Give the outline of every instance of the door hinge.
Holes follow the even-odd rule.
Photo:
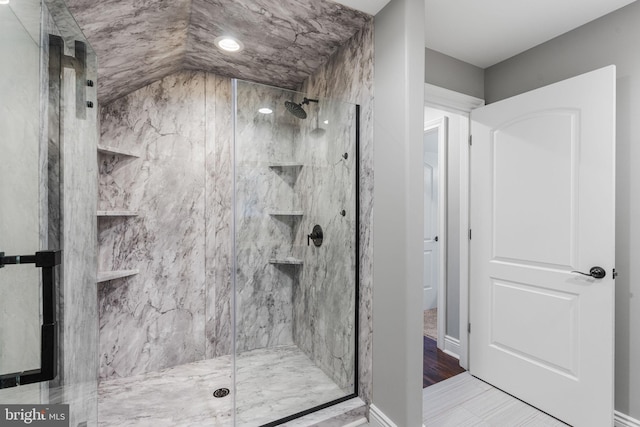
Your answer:
[[[473,230],[469,229],[469,240],[473,239],[472,238],[472,231]]]
[[[469,135],[469,145],[472,146],[472,135]]]
[[[471,333],[471,323],[468,323],[468,333]]]
[[[614,280],[615,278],[616,280],[616,278],[618,275],[618,273],[614,267],[612,275]]]

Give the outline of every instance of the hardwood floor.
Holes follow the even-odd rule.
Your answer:
[[[464,372],[466,371],[459,366],[459,360],[445,353],[438,349],[436,341],[425,336],[423,338],[423,388],[427,387]]]

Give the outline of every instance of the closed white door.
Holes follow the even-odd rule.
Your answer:
[[[438,230],[439,173],[438,162],[439,128],[437,127],[425,131],[423,141],[424,190],[424,209],[423,252],[424,262],[423,285],[423,310],[436,308],[438,304],[438,275],[439,271]]]
[[[472,111],[471,182],[470,306],[470,369],[472,374],[575,427],[604,427],[613,425],[615,171],[615,66],[610,66]],[[606,274],[602,279],[573,272],[588,273],[594,267],[601,267]]]

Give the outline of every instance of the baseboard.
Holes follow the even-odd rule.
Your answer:
[[[444,352],[449,355],[458,359],[460,359],[461,347],[460,340],[447,335],[445,337]]]
[[[640,427],[640,421],[633,418],[620,412],[616,411],[614,417],[614,427]]]
[[[371,427],[397,427],[395,423],[388,418],[382,411],[373,404],[370,405],[369,423]]]

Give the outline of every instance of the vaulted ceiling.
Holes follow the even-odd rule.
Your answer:
[[[291,89],[295,89],[343,44],[372,19],[371,15],[326,0],[67,0],[67,4],[98,56],[98,100],[107,103],[165,76],[183,69],[204,70],[218,74]],[[242,41],[245,47],[244,51],[234,54],[221,52],[214,44],[214,38],[224,35],[231,35]]]

